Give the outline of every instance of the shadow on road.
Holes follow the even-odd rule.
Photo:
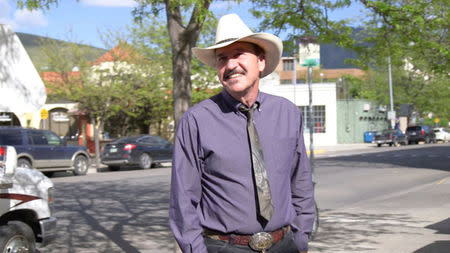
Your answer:
[[[336,163],[342,163],[343,166],[351,166],[351,162],[359,162],[358,166],[361,167],[365,162],[369,167],[374,167],[374,164],[378,164],[378,167],[392,166],[396,166],[416,168],[423,168],[450,171],[450,159],[448,155],[450,152],[450,145],[434,145],[428,147],[420,146],[422,147],[403,149],[390,149],[387,151],[376,152],[361,154],[343,156],[329,157],[323,157],[316,160],[319,167],[321,163],[325,165],[331,163],[334,165],[340,165]],[[437,161],[438,157],[440,161]]]
[[[450,241],[436,241],[418,250],[413,252],[414,253],[448,253],[450,249]]]
[[[377,236],[399,234],[404,235],[417,233],[417,229],[421,229],[421,223],[425,221],[419,221],[408,215],[399,213],[395,214],[389,213],[384,213],[378,214],[372,213],[350,212],[334,212],[326,210],[319,210],[324,214],[320,217],[321,221],[318,232],[314,240],[310,242],[309,246],[310,252],[336,252],[337,249],[340,252],[378,252],[379,244],[376,240]]]
[[[446,240],[444,241],[440,240],[432,243],[416,251],[413,252],[416,253],[448,253],[450,250],[450,240]],[[436,234],[450,234],[450,218],[448,218],[444,220],[433,224],[426,227],[426,228],[436,230]]]
[[[126,252],[130,253],[145,252],[169,252],[174,247],[168,224],[168,204],[169,200],[168,183],[160,183],[149,187],[143,180],[142,185],[136,184],[136,179],[132,183],[127,180],[110,182],[86,182],[85,184],[55,183],[55,200],[55,215],[58,219],[58,235],[56,241],[44,248],[40,248],[40,252],[106,252]]]
[[[450,218],[448,218],[444,220],[434,224],[428,226],[425,228],[436,230],[438,234],[450,234]]]

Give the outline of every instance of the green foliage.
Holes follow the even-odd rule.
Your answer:
[[[216,87],[218,88],[206,89],[194,89],[192,92],[192,104],[196,104],[217,94],[221,92],[222,88],[223,87]]]
[[[59,1],[60,0],[17,0],[17,4],[19,8],[26,8],[30,10],[37,9],[49,9],[51,5],[57,5]]]
[[[360,0],[359,2],[365,7],[364,11],[367,16],[359,29],[354,29],[352,20],[346,19],[335,21],[330,20],[327,14],[331,11],[350,6],[353,1],[345,0],[313,0],[309,1],[295,0],[251,0],[254,4],[253,15],[263,19],[259,29],[274,31],[278,33],[283,31],[289,34],[289,40],[303,36],[315,36],[319,43],[335,42],[338,46],[355,50],[359,55],[359,59],[351,61],[367,71],[367,77],[362,81],[353,80],[345,77],[348,96],[371,99],[383,104],[389,104],[389,92],[387,68],[387,57],[392,58],[393,91],[396,108],[401,104],[413,104],[415,109],[423,114],[432,112],[444,118],[450,118],[448,99],[449,95],[448,76],[450,70],[448,61],[450,44],[448,33],[449,22],[448,15],[448,2],[441,0],[395,0],[391,1],[379,0]],[[405,70],[405,66],[410,66],[409,70]]]
[[[415,0],[396,0],[387,2],[381,1],[361,1],[370,13],[372,17],[365,24],[367,41],[370,42],[371,47],[364,51],[365,59],[382,58],[390,54],[392,59],[408,57],[411,63],[418,69],[425,73],[430,74],[449,73],[449,62],[448,64],[450,46],[448,35],[448,28],[449,24],[448,15],[448,2],[440,0],[425,1]]]
[[[92,65],[92,62],[86,60],[86,55],[90,53],[87,47],[71,44],[67,47],[61,48],[59,44],[47,44],[44,48],[44,52],[47,56],[57,78],[46,83],[50,91],[49,96],[52,100],[66,100],[77,102],[79,110],[88,113],[90,117],[96,119],[105,124],[105,130],[114,135],[125,135],[131,132],[148,132],[149,125],[164,120],[171,111],[171,100],[169,93],[171,87],[166,85],[171,82],[167,80],[158,66],[145,58],[129,44],[118,41],[115,49],[109,51],[110,57],[109,62],[102,65],[101,63]],[[72,72],[75,65],[78,71]],[[58,54],[61,50],[66,53]]]

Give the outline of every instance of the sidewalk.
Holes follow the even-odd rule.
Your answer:
[[[376,148],[376,145],[371,143],[354,143],[352,144],[339,144],[323,146],[319,145],[317,146],[313,145],[314,151],[314,155],[317,155],[319,158],[321,155],[325,155],[340,154],[344,153],[347,151],[362,151],[362,152],[374,149]],[[306,144],[306,149],[309,156],[310,153],[310,147]]]

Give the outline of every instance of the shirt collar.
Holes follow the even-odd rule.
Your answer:
[[[221,93],[224,100],[226,104],[236,112],[240,111],[238,109],[239,107],[242,103],[233,98],[226,90],[226,89],[223,88]],[[259,104],[258,109],[259,111],[262,105],[262,94],[259,90],[258,93],[257,98],[255,102]]]

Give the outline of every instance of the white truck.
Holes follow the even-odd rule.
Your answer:
[[[17,155],[13,146],[0,146],[0,252],[20,252],[35,253],[36,242],[42,246],[46,245],[56,237],[56,218],[52,217],[53,191],[53,182],[39,171],[34,169],[17,167]]]

